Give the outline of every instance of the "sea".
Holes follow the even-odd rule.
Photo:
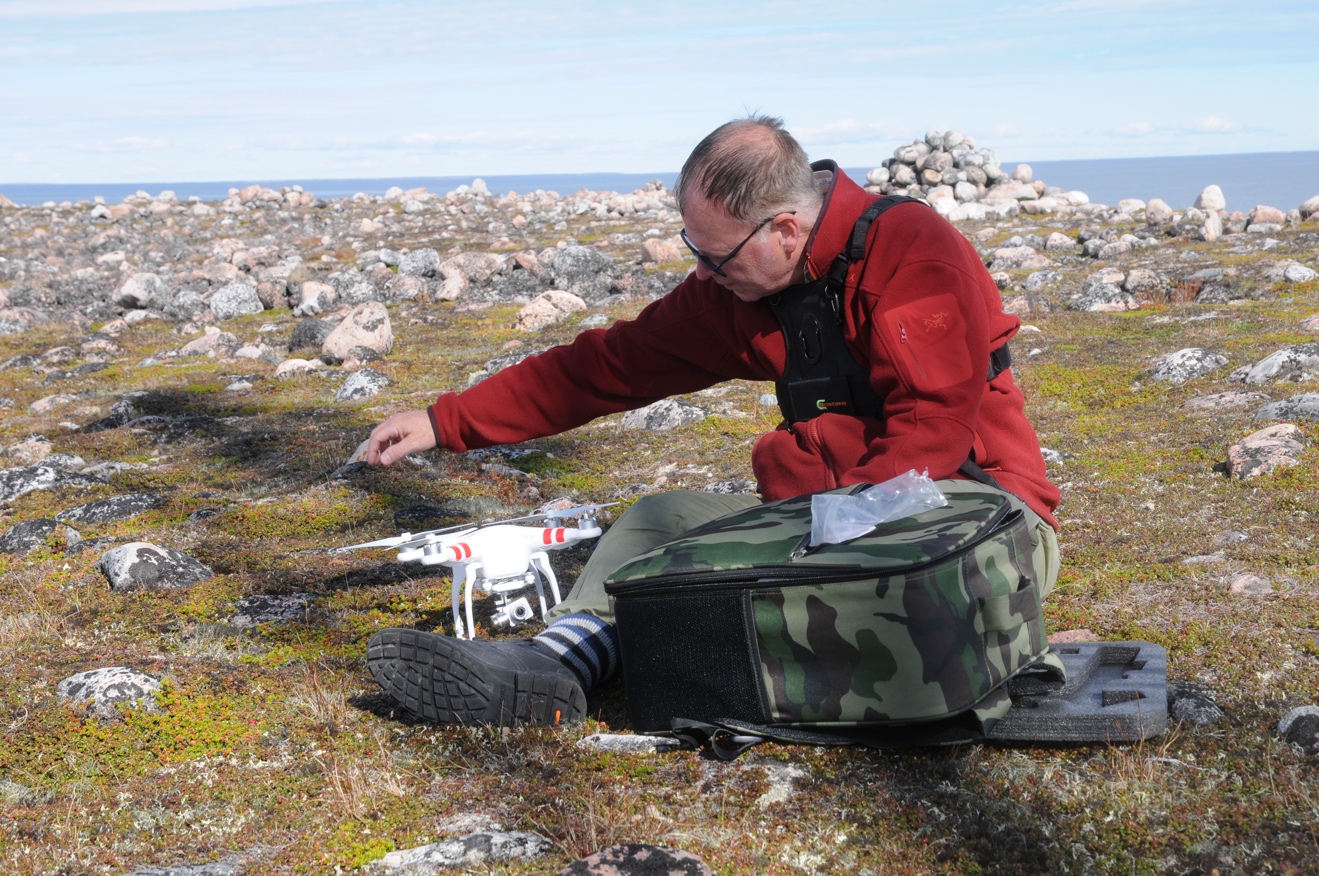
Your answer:
[[[1003,161],[1002,166],[1009,171],[1021,162],[1031,165],[1035,179],[1063,189],[1085,191],[1092,203],[1115,205],[1124,198],[1161,199],[1177,210],[1191,205],[1204,186],[1216,184],[1223,190],[1229,210],[1247,211],[1260,203],[1288,210],[1319,194],[1319,151],[1307,151],[1083,160]],[[142,190],[154,196],[167,189],[183,200],[193,197],[208,201],[223,199],[231,189],[256,183],[275,188],[297,185],[321,198],[347,197],[360,192],[379,195],[395,185],[406,190],[419,187],[442,194],[481,178],[494,193],[552,191],[565,195],[581,190],[630,192],[656,179],[669,188],[675,183],[677,171],[646,173],[601,173],[510,175],[502,174],[430,177],[393,177],[361,179],[308,179],[119,183],[0,183],[0,193],[19,205],[90,201],[99,196],[111,204]],[[872,167],[844,168],[859,183]]]

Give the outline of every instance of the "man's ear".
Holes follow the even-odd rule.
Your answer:
[[[795,213],[785,212],[777,215],[771,223],[770,227],[772,231],[778,233],[786,256],[790,258],[804,242],[802,238],[803,228]]]

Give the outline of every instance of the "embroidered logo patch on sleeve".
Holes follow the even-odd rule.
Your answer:
[[[916,388],[926,391],[936,390],[965,381],[972,376],[972,365],[966,345],[966,324],[953,294],[944,293],[915,301],[885,314],[885,326],[898,358],[905,367]]]

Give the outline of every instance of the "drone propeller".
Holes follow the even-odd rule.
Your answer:
[[[399,535],[360,544],[338,548],[337,551],[344,552],[358,549],[408,547],[414,543],[419,544],[425,543],[429,537],[462,531],[473,531],[480,527],[469,524],[462,524],[449,527],[413,533],[406,532]]]
[[[433,541],[435,536],[459,532],[466,534],[492,526],[541,521],[549,519],[569,519],[620,503],[610,503],[587,505],[554,511],[542,512],[515,518],[488,522],[475,525],[466,524],[414,533],[403,533],[399,535],[360,544],[338,548],[338,553],[360,549],[383,548],[405,550]]]
[[[534,519],[569,519],[593,512],[597,510],[619,504],[618,502],[603,503],[579,506],[565,509],[540,512],[523,519],[529,520]]]

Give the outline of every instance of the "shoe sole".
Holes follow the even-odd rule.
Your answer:
[[[492,667],[474,658],[446,637],[414,630],[387,630],[375,635],[368,644],[367,663],[374,679],[389,696],[413,714],[431,723],[508,726],[573,724],[586,716],[586,698],[580,685],[553,673]]]

